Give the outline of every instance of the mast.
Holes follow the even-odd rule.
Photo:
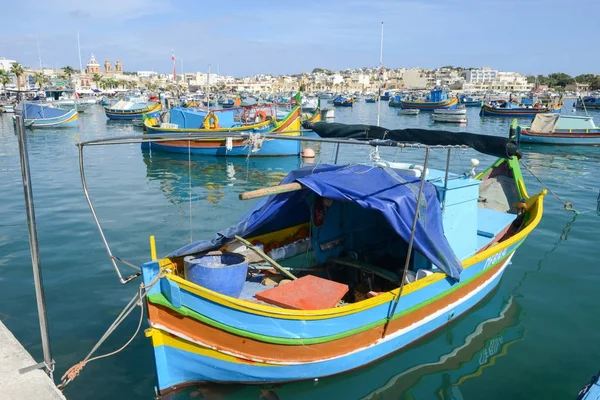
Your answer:
[[[208,65],[207,84],[206,92],[207,104],[207,110],[209,114],[210,112],[210,78],[211,64]]]
[[[379,72],[378,92],[377,111],[377,126],[380,126],[380,121],[381,99],[381,90],[383,74],[383,40],[384,28],[384,24],[382,21],[381,26],[381,30],[380,49]]]
[[[80,48],[80,38],[79,31],[77,31],[78,50],[79,60],[79,66],[80,68],[79,73],[81,74],[83,70],[82,67],[81,49]]]
[[[39,61],[40,66],[40,70],[44,71],[43,70],[42,61],[38,38],[36,37],[37,48]]]

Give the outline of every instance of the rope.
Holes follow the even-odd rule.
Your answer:
[[[69,368],[61,378],[61,382],[57,387],[61,391],[80,374],[81,370],[89,363],[93,361],[114,355],[120,352],[128,346],[138,334],[142,324],[143,318],[143,303],[142,301],[152,287],[163,277],[163,273],[159,273],[148,285],[141,284],[137,292],[109,327],[100,339],[86,356],[83,360]],[[136,330],[127,342],[117,350],[102,355],[91,357],[97,350],[116,329],[133,311],[136,306],[140,306],[140,316]]]
[[[579,212],[573,208],[573,204],[570,202],[565,202],[549,188],[540,178],[536,176],[526,164],[522,162],[519,163],[537,180],[537,181],[555,197],[559,202],[563,204],[564,209],[568,211],[572,211],[576,213],[577,214],[579,214]]]

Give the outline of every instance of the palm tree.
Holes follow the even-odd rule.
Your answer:
[[[137,84],[135,81],[128,81],[127,85],[128,89],[132,90],[137,88],[138,85]]]
[[[11,82],[11,80],[9,76],[7,71],[3,70],[0,70],[0,84],[2,84],[4,92],[5,90],[6,92],[6,85]]]
[[[20,91],[20,77],[25,73],[21,64],[14,62],[16,63],[13,63],[10,69],[10,72],[14,74],[16,77],[18,90]]]
[[[92,81],[95,83],[96,87],[97,88],[98,88],[101,81],[102,81],[102,77],[97,73],[95,73],[92,78]]]
[[[76,71],[71,67],[69,66],[65,66],[67,67],[63,67],[62,70],[64,74],[67,78],[69,83],[69,85],[71,85],[71,81],[72,75],[74,75]]]
[[[43,89],[44,85],[48,83],[49,82],[49,78],[42,72],[36,72],[34,75],[34,80],[35,82],[39,88],[39,89]]]

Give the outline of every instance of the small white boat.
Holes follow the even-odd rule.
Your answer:
[[[0,113],[13,113],[15,112],[14,107],[14,105],[10,104],[6,104],[4,105],[0,105]]]
[[[399,115],[418,115],[420,110],[418,109],[399,109],[397,113]]]
[[[433,121],[437,122],[452,123],[465,124],[467,123],[467,119],[466,114],[453,114],[439,113],[436,113],[432,114]]]
[[[457,108],[455,109],[438,109],[434,110],[434,114],[441,115],[466,115],[467,110],[465,109],[467,108]]]

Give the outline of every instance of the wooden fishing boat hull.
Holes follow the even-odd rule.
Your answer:
[[[545,191],[528,199],[518,172],[519,191],[527,201],[527,215],[519,232],[509,232],[508,227],[496,236],[503,239],[464,260],[460,282],[449,280],[444,273],[435,273],[406,285],[393,315],[389,315],[399,288],[369,299],[339,307],[320,310],[293,310],[266,306],[220,294],[194,284],[166,270],[174,268],[170,259],[145,263],[142,267],[143,282],[148,286],[162,272],[161,282],[150,289],[147,301],[150,328],[146,333],[151,339],[155,355],[158,389],[162,393],[196,382],[238,383],[253,384],[299,381],[329,376],[357,369],[398,351],[449,323],[472,308],[496,287],[516,250],[541,220]],[[298,236],[306,226],[302,224],[272,234],[272,239],[281,243],[287,238]],[[490,177],[492,168],[482,174]]]
[[[147,335],[151,337],[156,359],[156,367],[160,391],[198,381],[255,384],[270,382],[287,382],[319,378],[349,371],[361,367],[393,353],[442,327],[474,306],[495,288],[520,242],[506,250],[500,261],[492,266],[489,258],[481,261],[472,276],[450,294],[426,306],[418,307],[425,300],[424,293],[411,293],[414,298],[405,300],[414,307],[399,309],[390,324],[388,336],[381,340],[386,313],[392,299],[376,307],[329,320],[327,324],[312,320],[291,320],[276,318],[277,323],[244,318],[234,325],[234,320],[242,316],[238,310],[202,299],[193,291],[188,292],[181,286],[171,292],[178,290],[184,310],[202,310],[202,314],[184,317],[159,303],[165,296],[151,296],[147,306],[151,327]],[[445,281],[437,281],[427,289],[430,295],[443,289]],[[209,322],[226,321],[227,328],[215,329]],[[255,326],[253,321],[268,329],[263,332],[248,331]],[[206,322],[197,321],[196,317],[204,317]],[[249,355],[261,351],[261,356]],[[374,327],[363,331],[365,325]],[[239,349],[248,349],[245,355]],[[289,335],[282,335],[282,331],[288,331]],[[153,266],[145,265],[146,270]],[[228,329],[231,333],[221,330]]]
[[[399,109],[397,113],[399,115],[410,115],[414,116],[419,114],[420,112],[420,110],[416,109]]]
[[[458,100],[455,96],[451,98],[443,101],[437,102],[417,102],[409,101],[391,102],[388,104],[392,107],[398,107],[408,109],[418,109],[424,111],[432,111],[436,109],[446,109],[455,108],[458,104]]]
[[[466,115],[462,114],[439,114],[433,113],[432,117],[435,122],[448,123],[465,124],[467,123],[467,119]]]
[[[352,107],[354,102],[353,99],[352,101],[338,102],[333,101],[333,105],[337,107]]]
[[[25,126],[29,128],[65,128],[76,127],[78,124],[78,119],[79,115],[76,109],[72,109],[64,115],[52,118],[25,118],[24,121]]]
[[[377,99],[365,99],[365,102],[368,103],[376,103],[377,101]]]
[[[190,142],[183,140],[179,141],[157,142],[149,143],[149,148],[153,150],[177,153],[188,153],[207,156],[246,156],[250,154],[254,156],[296,156],[300,154],[301,148],[299,141],[270,139],[265,139],[257,152],[252,152],[252,146],[244,139],[236,137],[231,133],[253,133],[258,135],[262,133],[280,133],[287,136],[300,136],[298,132],[286,134],[285,131],[299,131],[301,127],[300,108],[296,107],[283,121],[277,123],[276,127],[269,123],[263,123],[245,128],[233,129],[229,132],[225,130],[209,130],[199,129],[191,130],[158,128],[145,124],[147,134],[157,134],[178,133],[184,135],[189,132],[198,133],[215,133],[215,137]],[[228,136],[231,141],[231,149],[227,148]]]
[[[465,106],[466,107],[481,107],[482,105],[482,101],[463,101],[465,102],[460,102],[460,104]]]
[[[115,110],[108,107],[104,107],[105,113],[108,118],[112,120],[125,120],[142,119],[143,115],[150,117],[157,117],[162,107],[162,103],[156,103],[155,105],[149,106],[143,109],[125,110]]]
[[[481,107],[480,116],[491,116],[514,117],[533,117],[538,114],[549,113],[560,113],[562,110],[562,105],[555,109],[550,110],[545,107],[537,109],[535,108],[503,108],[493,107],[489,105],[485,104]]]
[[[552,133],[541,133],[531,132],[527,130],[519,129],[517,132],[517,141],[520,143],[539,144],[550,145],[577,145],[600,146],[600,128],[590,132],[580,132],[574,131],[568,132],[560,131],[556,131]]]

